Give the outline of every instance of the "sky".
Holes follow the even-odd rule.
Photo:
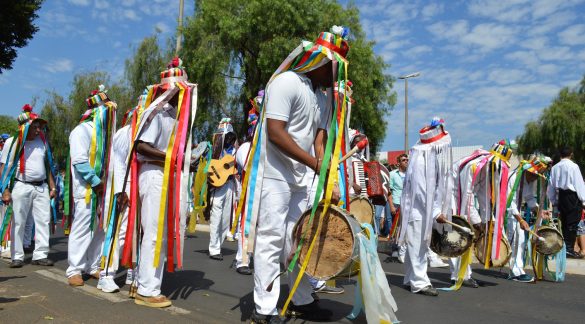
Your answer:
[[[538,117],[543,108],[547,107],[563,87],[577,87],[585,72],[585,0],[503,0],[489,1],[355,0],[367,38],[376,42],[374,49],[390,66],[385,73],[396,77],[420,71],[421,75],[408,81],[409,146],[418,139],[418,130],[436,116],[443,118],[456,146],[481,145],[487,147],[502,138],[514,138],[522,133],[525,123]],[[12,70],[0,73],[0,97],[4,98],[0,113],[16,116],[22,106],[37,95],[42,101],[48,89],[66,96],[70,92],[74,73],[105,69],[115,78],[122,77],[125,59],[129,58],[139,42],[159,29],[161,41],[173,35],[177,25],[178,1],[160,0],[143,1],[131,0],[111,1],[101,0],[46,0],[35,23],[41,28],[26,48],[20,49]],[[397,94],[397,102],[388,121],[387,135],[380,150],[398,150],[404,147],[404,80],[396,80],[393,89]],[[185,0],[185,16],[193,13],[193,1]],[[360,109],[358,101],[353,109]]]

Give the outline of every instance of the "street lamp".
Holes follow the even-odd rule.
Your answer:
[[[405,153],[408,152],[408,147],[409,149],[408,142],[408,96],[407,98],[408,92],[408,79],[410,78],[414,78],[420,76],[420,72],[417,72],[410,74],[398,77],[401,79],[405,80],[405,136],[404,149]]]

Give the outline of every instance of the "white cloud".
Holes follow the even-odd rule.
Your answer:
[[[133,21],[137,21],[140,20],[140,17],[138,16],[134,10],[128,9],[126,10],[124,10],[124,17],[128,19]]]
[[[527,71],[519,69],[509,68],[511,69],[503,68],[490,68],[488,74],[488,80],[499,85],[506,85],[514,83],[524,82],[530,79],[530,75]]]
[[[544,36],[539,36],[541,37],[533,37],[525,40],[519,43],[519,45],[525,48],[537,51],[542,49],[546,47],[548,42],[548,38]]]
[[[419,45],[405,50],[402,54],[406,56],[413,57],[420,56],[420,55],[425,53],[432,52],[432,48],[429,46],[423,45]]]
[[[69,3],[79,6],[88,6],[90,4],[90,0],[68,0]]]
[[[110,7],[110,4],[105,0],[95,0],[95,8],[98,9],[106,9]]]
[[[512,0],[502,1],[480,0],[469,2],[468,9],[472,15],[494,19],[506,22],[518,22],[530,14],[530,7],[527,5],[530,0]]]
[[[563,31],[558,34],[561,43],[568,45],[585,45],[585,24],[578,24],[569,27]]]
[[[69,72],[73,70],[73,62],[69,59],[58,59],[52,61],[46,62],[42,68],[47,71],[51,73]]]
[[[560,61],[571,60],[574,56],[569,47],[547,47],[537,52],[538,57],[543,60],[550,61]]]
[[[427,30],[433,34],[438,38],[442,39],[455,40],[463,36],[468,33],[469,29],[469,23],[465,20],[460,20],[453,22],[444,22],[440,21],[427,27]]]
[[[505,55],[505,58],[511,61],[518,63],[520,63],[528,67],[534,67],[539,64],[540,64],[540,61],[536,55],[533,51],[516,51]]]
[[[429,4],[424,6],[421,11],[421,16],[422,14],[423,19],[429,19],[438,15],[444,12],[444,4],[440,3],[431,3]]]

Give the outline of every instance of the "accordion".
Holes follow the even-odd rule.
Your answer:
[[[371,162],[353,161],[353,167],[354,181],[362,188],[362,193],[366,192],[368,197],[374,205],[386,205],[387,193],[385,192],[382,174],[382,167],[379,162],[375,161]]]

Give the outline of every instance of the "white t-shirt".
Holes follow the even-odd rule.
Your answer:
[[[17,156],[16,176],[16,179],[24,181],[37,182],[46,180],[46,171],[45,164],[46,148],[39,135],[34,139],[25,141],[24,150],[25,165],[24,174],[20,173],[20,160]],[[10,137],[5,143],[0,160],[4,165],[10,160],[8,156],[8,151],[13,142],[14,138]],[[17,149],[16,144],[10,153],[11,157],[15,154]],[[13,165],[8,165],[5,172],[8,172]]]
[[[173,129],[176,123],[176,117],[177,109],[166,103],[159,112],[152,112],[157,114],[155,116],[148,126],[147,124],[143,132],[137,140],[150,144],[155,148],[166,153],[167,149]],[[142,162],[151,160],[150,159],[140,154],[138,156],[138,160]]]
[[[266,118],[287,122],[285,128],[292,138],[304,151],[309,152],[313,144],[318,128],[325,129],[329,120],[329,112],[326,95],[319,89],[313,90],[311,80],[304,75],[289,71],[278,75],[269,86],[266,93]],[[285,181],[289,183],[302,186],[306,184],[307,167],[280,151],[280,149],[267,139],[266,161],[264,177]]]
[[[114,179],[114,193],[121,193],[123,185],[127,167],[127,160],[130,149],[131,140],[130,135],[131,129],[129,125],[127,125],[118,130],[115,134],[112,145],[113,145]],[[127,183],[126,189],[127,193],[129,190],[129,186]]]
[[[89,163],[89,153],[94,127],[94,121],[89,121],[80,124],[75,127],[70,134],[69,138],[70,150],[72,181],[72,185],[73,197],[76,199],[80,199],[85,197],[87,183],[83,178],[76,170],[73,166],[80,163]]]

